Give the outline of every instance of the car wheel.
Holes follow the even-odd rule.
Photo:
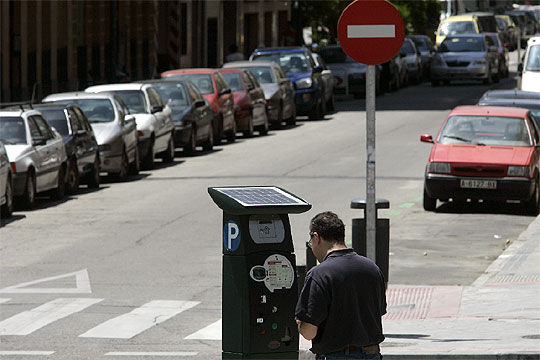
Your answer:
[[[269,128],[269,123],[268,116],[265,115],[265,119],[264,124],[260,126],[258,130],[260,136],[264,136],[268,134]]]
[[[91,171],[88,175],[88,179],[87,183],[89,188],[99,188],[100,184],[100,164],[99,157],[96,156],[96,158],[94,162],[93,167]]]
[[[132,175],[138,175],[140,170],[140,160],[138,146],[135,147],[135,151],[134,160],[129,165],[129,174]]]
[[[63,166],[60,166],[59,170],[58,171],[58,175],[57,188],[53,189],[51,197],[56,200],[61,200],[65,195],[66,186],[65,177],[65,172]]]
[[[33,208],[35,203],[36,189],[36,179],[33,170],[29,170],[26,180],[24,192],[22,196],[21,203],[24,209],[29,209]]]
[[[184,155],[191,156],[196,152],[196,131],[192,126],[190,133],[190,136],[189,141],[183,148]]]
[[[120,167],[119,172],[115,173],[112,174],[115,179],[119,181],[124,181],[127,179],[129,170],[129,163],[127,155],[125,151],[125,149],[122,154]]]
[[[167,149],[165,151],[162,156],[164,162],[169,163],[173,162],[174,161],[175,153],[175,149],[174,136],[172,132],[169,140]]]
[[[291,115],[287,120],[287,125],[291,126],[295,126],[296,124],[296,107],[294,106],[293,105]]]
[[[233,126],[231,130],[227,133],[227,142],[230,143],[234,143],[236,140],[236,136],[237,128],[236,121],[234,118],[233,122]]]
[[[429,195],[424,187],[423,200],[423,207],[425,211],[435,211],[437,202],[437,199],[430,196]]]
[[[532,215],[538,215],[540,208],[540,193],[538,177],[535,183],[535,188],[533,194],[529,200],[525,203],[525,207],[526,211]]]
[[[280,106],[278,115],[278,119],[272,125],[273,128],[276,129],[282,129],[283,125],[283,107],[281,103]]]
[[[8,176],[8,178],[6,184],[5,194],[6,198],[6,202],[1,206],[1,210],[0,213],[2,217],[3,218],[7,218],[11,216],[13,211],[13,196],[12,181],[11,176]]]
[[[80,179],[78,171],[78,168],[76,159],[72,159],[69,163],[67,174],[66,183],[66,190],[68,194],[73,194],[77,193],[79,187]]]
[[[329,111],[335,111],[335,98],[333,92],[330,98],[327,103],[327,106],[326,106]]]
[[[151,137],[147,153],[142,161],[142,168],[145,170],[150,170],[154,169],[155,165],[154,157],[154,139],[155,138]]]
[[[324,117],[324,113],[323,111],[321,102],[317,102],[317,103],[314,109],[310,112],[309,117],[310,120],[319,120],[323,118]]]
[[[207,140],[206,141],[202,146],[204,151],[212,151],[214,144],[214,132],[213,127],[211,124],[210,127]]]
[[[485,85],[489,85],[493,83],[492,75],[491,72],[491,68],[489,69],[488,70],[487,78],[483,80],[483,82]]]
[[[247,130],[243,131],[243,136],[247,138],[253,137],[254,133],[253,118],[251,112],[248,116],[248,118],[247,122],[248,122],[247,126]]]

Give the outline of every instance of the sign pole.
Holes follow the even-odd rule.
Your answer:
[[[367,199],[365,219],[366,219],[366,256],[375,262],[376,260],[376,202],[375,180],[376,176],[375,145],[376,132],[375,125],[375,114],[376,72],[375,65],[368,65],[366,73],[366,152],[367,156],[366,161],[366,191]]]

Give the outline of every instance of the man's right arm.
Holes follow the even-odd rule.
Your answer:
[[[297,319],[296,321],[298,325],[298,331],[305,339],[309,341],[316,337],[318,328],[317,326],[307,322],[303,322],[303,321]]]

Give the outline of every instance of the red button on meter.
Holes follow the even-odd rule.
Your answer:
[[[398,11],[392,4],[385,0],[356,0],[347,7],[342,13],[338,23],[338,36],[341,46],[345,53],[355,61],[369,65],[374,65],[383,63],[389,60],[398,53],[404,40],[404,23]]]

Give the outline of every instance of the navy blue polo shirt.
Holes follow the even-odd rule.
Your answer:
[[[295,314],[297,319],[318,326],[317,336],[312,340],[311,351],[317,354],[323,354],[343,350],[347,345],[362,346],[378,344],[384,340],[381,317],[386,313],[385,283],[382,273],[377,265],[369,259],[359,255],[352,249],[341,249],[330,252],[322,263],[314,267],[307,273],[304,285],[298,300]]]

